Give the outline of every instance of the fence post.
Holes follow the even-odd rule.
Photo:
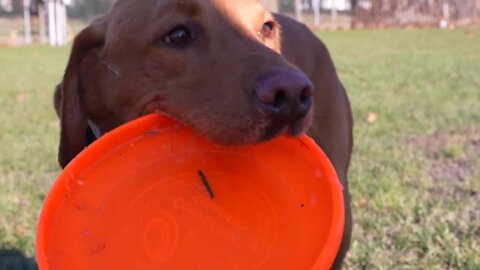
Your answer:
[[[333,22],[336,22],[337,20],[337,3],[336,1],[332,1],[331,12],[331,18]]]
[[[57,41],[56,33],[55,20],[55,3],[52,1],[54,0],[49,0],[48,2],[47,0],[48,10],[48,23],[49,29],[48,33],[49,39],[49,43],[51,46],[55,46],[57,45],[56,41]]]
[[[67,44],[67,33],[68,29],[67,28],[67,24],[66,7],[63,1],[59,1],[57,2],[56,3],[56,17],[57,37],[57,44],[62,46]]]
[[[24,0],[23,3],[24,23],[24,28],[25,44],[31,44],[32,42],[31,22],[30,9],[30,0]]]
[[[303,21],[302,14],[302,1],[300,0],[295,0],[294,4],[295,12],[296,19],[301,22]]]
[[[320,0],[312,0],[312,6],[314,13],[314,26],[318,27],[320,24],[321,15],[321,11]]]
[[[44,4],[43,2],[38,4],[38,10],[39,24],[39,28],[40,40],[41,44],[46,44],[47,42],[47,33],[46,28],[47,24],[46,19],[46,15],[45,2]]]

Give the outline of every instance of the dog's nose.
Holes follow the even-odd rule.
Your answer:
[[[277,117],[283,118],[286,122],[296,121],[305,117],[312,105],[313,101],[314,88],[312,83],[304,73],[293,69],[286,69],[273,72],[259,78],[254,87],[257,98],[261,103],[263,108],[267,113],[272,114]]]

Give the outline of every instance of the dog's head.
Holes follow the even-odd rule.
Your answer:
[[[283,133],[298,135],[306,131],[311,122],[313,111],[313,86],[309,79],[280,54],[281,29],[273,15],[266,11],[256,0],[120,0],[112,9],[85,29],[76,37],[64,78],[59,88],[61,100],[56,107],[61,119],[60,165],[65,166],[82,148],[88,120],[104,133],[127,121],[152,112],[159,111],[190,126],[213,141],[222,144],[250,144],[267,140]]]

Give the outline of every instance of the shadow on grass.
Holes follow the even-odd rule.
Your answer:
[[[0,249],[0,270],[38,270],[36,263],[34,259],[25,257],[22,253],[17,250],[12,250]]]

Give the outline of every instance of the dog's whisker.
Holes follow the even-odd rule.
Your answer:
[[[102,61],[101,64],[105,66],[109,71],[113,73],[116,78],[118,78],[122,75],[121,74],[120,70],[116,66],[111,63],[106,61]]]

